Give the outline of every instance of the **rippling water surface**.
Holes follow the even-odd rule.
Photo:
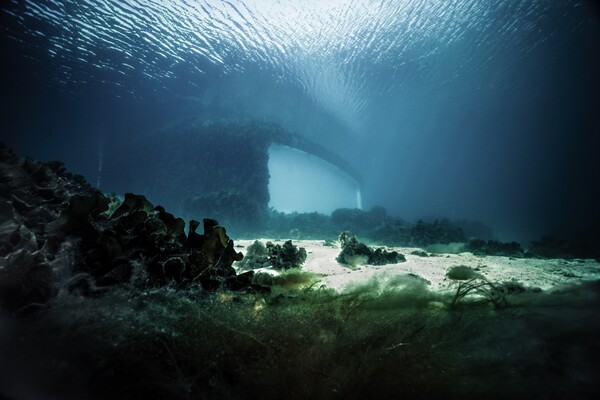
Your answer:
[[[52,60],[51,68],[57,83],[67,85],[84,84],[96,79],[135,94],[136,88],[127,81],[133,74],[168,90],[183,83],[198,87],[198,75],[209,74],[218,76],[242,72],[248,67],[268,70],[275,79],[300,85],[304,91],[324,106],[348,117],[362,118],[374,101],[399,91],[410,91],[424,82],[434,82],[441,86],[465,79],[471,80],[499,69],[501,64],[526,62],[529,54],[556,34],[557,26],[548,26],[548,9],[562,19],[577,18],[581,4],[570,2],[528,1],[482,0],[427,1],[407,0],[385,1],[286,1],[266,0],[240,1],[188,1],[182,0],[148,1],[119,0],[105,1],[15,1],[4,11],[19,21],[7,32],[17,40],[27,42],[34,38],[32,46],[42,46]],[[574,22],[567,29],[580,30],[580,23]]]

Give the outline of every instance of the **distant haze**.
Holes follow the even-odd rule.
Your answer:
[[[317,212],[325,214],[329,214],[337,208],[357,208],[357,192],[360,188],[357,183],[352,181],[347,175],[337,168],[318,158],[301,151],[282,146],[271,146],[269,153],[269,165],[270,181],[269,185],[270,199],[270,206],[280,212]]]

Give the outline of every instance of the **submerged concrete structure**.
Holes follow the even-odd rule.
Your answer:
[[[297,134],[291,133],[275,123],[253,120],[213,120],[187,119],[160,130],[155,133],[123,145],[118,152],[106,156],[103,179],[104,185],[103,190],[118,193],[130,192],[143,193],[153,202],[164,205],[178,214],[198,216],[197,213],[217,219],[224,224],[260,224],[268,212],[269,196],[269,147],[276,144],[300,150],[317,157],[333,165],[356,182],[358,192],[360,192],[361,178],[357,170],[339,155]]]

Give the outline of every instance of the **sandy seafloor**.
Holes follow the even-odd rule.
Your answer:
[[[404,247],[384,247],[389,250],[395,250],[405,256],[405,262],[380,266],[364,265],[353,268],[339,263],[335,260],[341,250],[338,242],[334,247],[325,245],[323,240],[293,240],[293,244],[306,249],[307,259],[301,270],[322,276],[318,284],[340,291],[374,278],[384,281],[399,275],[413,274],[430,281],[429,289],[433,291],[454,290],[456,282],[446,278],[446,272],[450,267],[462,265],[471,267],[491,282],[516,281],[526,287],[534,287],[547,290],[569,284],[573,284],[589,281],[600,280],[600,263],[592,259],[576,259],[570,260],[556,259],[517,258],[498,256],[477,256],[467,252],[456,254],[434,254],[427,252],[431,256],[426,257],[410,254],[414,251],[423,249]],[[246,249],[254,240],[235,240],[236,250],[246,254]],[[276,244],[282,244],[284,240],[257,239],[264,243],[270,241]],[[273,273],[273,270],[256,270]]]

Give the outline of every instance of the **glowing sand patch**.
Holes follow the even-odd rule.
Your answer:
[[[479,257],[467,252],[458,254],[441,254],[429,257],[422,257],[411,254],[416,248],[396,247],[389,248],[404,254],[407,261],[397,264],[390,264],[381,266],[367,265],[352,269],[337,262],[336,258],[340,251],[339,246],[335,247],[326,246],[320,240],[294,240],[294,244],[307,250],[308,256],[302,268],[303,271],[313,273],[321,276],[320,284],[340,291],[376,278],[383,283],[394,279],[399,276],[410,274],[426,279],[430,284],[429,289],[436,292],[453,291],[456,287],[456,281],[447,278],[446,274],[449,268],[457,265],[470,266],[491,282],[504,282],[514,280],[528,287],[537,287],[546,290],[565,285],[592,281],[600,279],[600,263],[590,259],[586,260],[543,259],[529,258],[517,259],[499,256]],[[254,242],[250,240],[237,240],[236,245],[245,247],[239,250],[245,253],[246,247]],[[259,239],[265,241],[274,239]]]

